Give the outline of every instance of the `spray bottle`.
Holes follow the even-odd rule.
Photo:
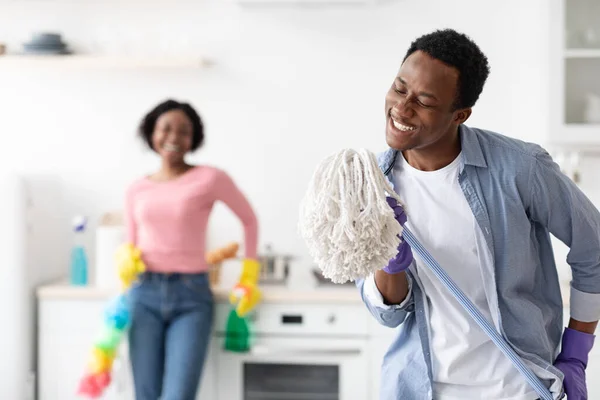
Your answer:
[[[83,216],[78,216],[74,218],[72,226],[74,233],[74,240],[71,252],[70,279],[71,284],[74,285],[84,286],[88,284],[88,258],[84,246],[84,236],[87,223],[87,218]]]

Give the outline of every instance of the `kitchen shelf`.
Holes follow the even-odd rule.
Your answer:
[[[591,48],[587,49],[585,48],[581,48],[577,49],[573,48],[574,49],[566,49],[564,54],[565,58],[600,58],[600,48]]]
[[[150,68],[154,69],[175,68],[204,68],[209,67],[212,63],[208,60],[202,57],[192,57],[152,56],[143,57],[131,56],[65,55],[4,55],[0,57],[0,68],[8,67],[25,68],[37,67],[50,68],[121,69],[146,69]]]

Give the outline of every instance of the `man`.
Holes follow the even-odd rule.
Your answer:
[[[600,312],[600,213],[578,188],[569,180],[541,147],[487,131],[465,126],[489,73],[488,59],[468,37],[453,30],[441,30],[419,37],[411,45],[386,97],[386,142],[391,149],[380,155],[380,166],[407,207],[408,223],[401,207],[393,204],[399,223],[406,224],[457,284],[558,399],[567,393],[568,400],[586,399],[585,369]],[[514,366],[494,344],[406,243],[402,242],[397,256],[386,268],[357,283],[363,299],[373,316],[382,324],[400,329],[382,362],[381,400],[530,400],[539,398]],[[569,327],[563,330],[562,301],[550,237],[551,233],[571,248],[567,258],[573,272]]]

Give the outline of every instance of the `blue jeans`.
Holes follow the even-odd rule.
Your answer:
[[[129,333],[129,345],[136,400],[195,400],[207,352],[213,319],[213,298],[208,279],[207,274],[172,274],[144,273],[132,288],[130,294],[133,311],[132,324]]]

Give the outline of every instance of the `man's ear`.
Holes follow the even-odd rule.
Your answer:
[[[462,109],[455,111],[455,113],[454,122],[458,125],[462,124],[467,121],[470,116],[472,112],[472,108],[464,108],[466,109]]]

